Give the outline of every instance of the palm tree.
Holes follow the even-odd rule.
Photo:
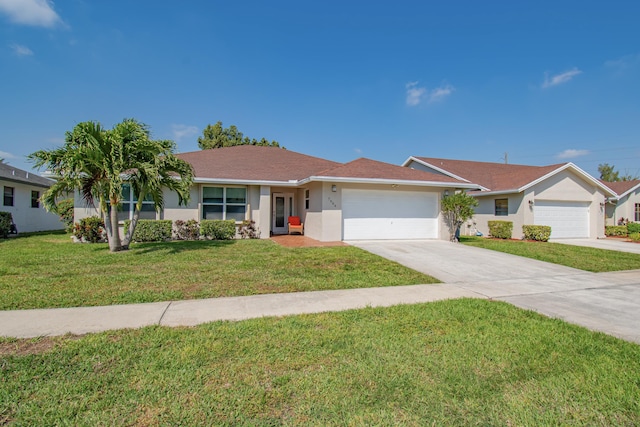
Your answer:
[[[193,171],[190,164],[174,156],[175,144],[171,141],[151,141],[148,127],[133,119],[126,119],[110,130],[104,129],[99,123],[90,121],[77,124],[71,132],[67,132],[64,147],[48,151],[41,150],[31,154],[29,158],[38,168],[45,167],[57,178],[57,182],[42,195],[43,204],[47,210],[55,210],[57,198],[77,189],[87,205],[97,207],[104,220],[111,252],[127,250],[137,224],[143,199],[148,196],[153,200],[156,212],[164,207],[163,188],[178,192],[180,205],[189,201],[189,188],[193,180]],[[125,182],[130,185],[137,200],[132,221],[122,240],[119,232],[117,207],[122,203],[122,189]]]

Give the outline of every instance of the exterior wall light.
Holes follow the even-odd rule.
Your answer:
[[[534,205],[534,200],[529,200],[528,202],[530,207],[533,207]]]
[[[337,187],[335,184],[331,186],[331,191],[333,192],[337,192]]]
[[[449,190],[445,190],[444,193],[444,197],[448,197],[449,195]]]

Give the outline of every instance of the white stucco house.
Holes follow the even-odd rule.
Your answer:
[[[63,229],[64,225],[57,215],[46,211],[40,202],[41,195],[53,184],[52,180],[37,175],[14,167],[4,163],[0,163],[0,186],[3,192],[3,197],[0,211],[10,212],[19,232],[31,232]]]
[[[572,163],[566,163],[544,166],[532,166],[445,159],[411,156],[402,165],[413,169],[441,175],[478,185],[479,189],[468,192],[478,199],[479,205],[475,210],[474,220],[479,231],[488,236],[488,220],[504,220],[513,222],[513,238],[522,238],[522,225],[547,225],[552,227],[551,238],[604,238],[605,212],[605,202],[616,195],[611,188],[591,176]],[[472,230],[469,223],[467,228],[463,232]]]
[[[417,170],[363,158],[345,164],[306,155],[281,148],[245,145],[178,154],[177,156],[191,164],[196,172],[188,206],[178,206],[177,194],[166,192],[164,209],[157,214],[150,203],[140,218],[182,220],[220,219],[254,220],[262,238],[287,233],[287,216],[300,216],[304,224],[304,235],[322,241],[360,240],[373,239],[449,239],[449,234],[441,214],[440,201],[445,191],[457,189],[473,190],[479,187],[474,183],[442,173]],[[88,207],[76,196],[75,219],[97,214],[95,209]],[[121,219],[130,218],[135,200],[131,193],[125,188],[126,202],[122,204]]]
[[[610,182],[602,182],[617,194],[607,200],[606,211],[606,221],[607,225],[617,225],[621,220],[624,222],[640,222],[640,180],[630,180],[632,181]]]

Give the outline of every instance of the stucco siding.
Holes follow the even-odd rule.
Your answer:
[[[64,225],[56,214],[48,212],[42,207],[42,203],[39,203],[39,207],[31,207],[31,191],[38,191],[40,196],[47,190],[39,186],[34,186],[23,183],[10,181],[0,180],[0,191],[4,191],[4,186],[13,188],[13,206],[4,206],[4,204],[0,204],[0,211],[11,213],[19,233],[24,232],[31,232],[63,229]]]
[[[524,225],[526,216],[524,202],[524,193],[518,193],[516,194],[498,195],[476,196],[479,204],[475,210],[475,214],[473,218],[461,232],[471,234],[475,233],[473,226],[474,221],[477,228],[484,236],[489,236],[489,230],[488,221],[511,221],[513,224],[513,232],[512,237],[518,239],[522,237],[522,225]],[[495,199],[508,199],[508,214],[504,216],[495,216]]]
[[[640,187],[622,198],[614,205],[607,205],[611,207],[611,217],[609,225],[615,225],[622,218],[631,222],[640,222],[640,221],[636,221],[635,214],[635,205],[640,203]]]

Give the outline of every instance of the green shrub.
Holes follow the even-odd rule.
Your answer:
[[[172,220],[138,220],[132,240],[136,242],[158,242],[170,240],[172,235]],[[128,229],[130,224],[130,220],[125,220],[124,225],[125,232]]]
[[[197,220],[192,219],[187,221],[179,220],[174,221],[173,226],[174,236],[176,240],[198,240],[200,236],[200,226]]]
[[[235,220],[202,220],[200,224],[200,234],[208,239],[221,240],[225,240],[234,239],[236,232]]]
[[[239,234],[242,239],[256,239],[260,238],[260,233],[259,229],[255,225],[255,221],[251,220],[246,220],[242,222],[239,228]]]
[[[9,212],[0,212],[0,237],[7,238],[10,233],[11,229],[11,226],[13,222],[12,218],[12,214]]]
[[[531,240],[545,242],[549,240],[551,233],[551,226],[533,225],[523,225],[522,227],[524,240]]]
[[[632,241],[636,242],[640,242],[640,232],[638,233],[634,233],[629,235],[629,237]]]
[[[512,238],[513,224],[511,221],[501,221],[497,220],[495,221],[488,221],[489,232],[492,237],[497,238],[504,239],[508,239]]]
[[[629,222],[626,227],[627,228],[627,232],[629,235],[632,234],[640,233],[640,223]]]
[[[74,223],[73,234],[78,240],[83,242],[96,243],[101,242],[105,240],[105,232],[103,220],[97,216],[91,216],[80,220],[79,223]]]
[[[627,226],[621,226],[615,225],[617,226],[605,226],[605,235],[608,236],[625,236],[629,233],[627,231]]]
[[[65,199],[57,203],[56,209],[55,213],[59,215],[60,219],[65,225],[65,231],[68,233],[72,232],[74,227],[74,200],[71,198]]]

